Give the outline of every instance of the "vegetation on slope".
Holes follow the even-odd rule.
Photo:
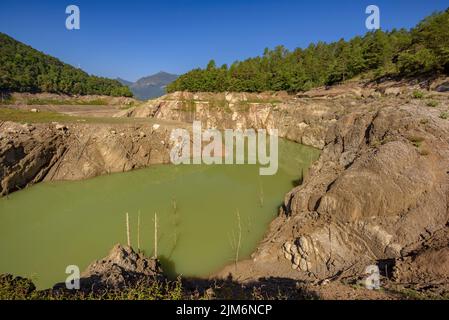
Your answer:
[[[304,300],[319,299],[318,295],[304,286],[298,286],[296,281],[289,281],[265,280],[258,282],[250,282],[243,284],[229,279],[225,280],[219,279],[209,280],[178,278],[173,280],[165,279],[148,278],[126,285],[119,289],[112,288],[97,290],[65,290],[62,286],[57,289],[37,290],[35,286],[31,280],[6,274],[0,274],[0,300],[212,300],[216,299],[221,300],[237,299],[242,300]]]
[[[116,80],[93,76],[89,75],[83,71],[66,64],[55,58],[38,51],[13,39],[5,34],[0,33],[0,91],[33,92],[43,92],[60,93],[74,95],[97,95],[126,96],[131,97],[132,95],[128,87],[124,86]]]
[[[362,37],[358,36],[348,41],[342,40],[328,44],[321,42],[309,45],[306,49],[298,48],[291,52],[282,46],[278,46],[273,50],[266,49],[262,57],[251,58],[241,62],[237,61],[230,66],[224,65],[218,68],[212,59],[205,69],[195,69],[183,75],[167,87],[167,92],[182,91],[197,92],[201,91],[218,92],[226,91],[249,92],[276,91],[285,90],[291,92],[305,91],[318,86],[334,84],[364,74],[376,78],[387,75],[405,77],[429,73],[449,73],[449,8],[444,12],[436,13],[426,18],[410,31],[404,29],[387,32],[380,30],[368,33]]]

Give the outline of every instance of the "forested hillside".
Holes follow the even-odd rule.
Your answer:
[[[449,73],[449,9],[444,12],[435,13],[422,21],[412,30],[394,30],[387,32],[380,30],[368,33],[362,37],[358,36],[348,41],[342,40],[329,44],[322,42],[311,44],[306,49],[298,48],[291,52],[282,46],[278,46],[273,50],[265,49],[263,56],[236,62],[229,67],[225,65],[218,67],[212,59],[205,69],[195,69],[183,75],[167,87],[168,92],[181,91],[209,91],[213,92],[226,91],[240,91],[253,92],[286,90],[292,92],[303,91],[318,86],[334,84],[360,75],[375,78],[387,75],[404,77],[430,73]]]
[[[0,91],[33,92],[44,92],[85,95],[92,94],[119,96],[133,96],[128,87],[124,86],[116,80],[93,76],[89,75],[83,71],[66,64],[55,58],[38,51],[13,39],[5,34],[0,33]]]

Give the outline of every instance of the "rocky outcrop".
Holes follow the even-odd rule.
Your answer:
[[[448,209],[449,181],[449,124],[423,108],[406,105],[395,107],[380,108],[369,112],[352,113],[343,117],[328,131],[325,148],[319,160],[313,167],[304,184],[291,191],[286,197],[280,217],[274,221],[267,239],[254,256],[254,260],[262,262],[276,261],[281,257],[287,261],[294,270],[313,278],[326,278],[351,268],[359,269],[383,259],[404,257],[424,246],[424,241],[438,232],[448,232],[449,213]]]
[[[132,248],[119,245],[115,245],[108,255],[108,256],[89,265],[85,271],[81,274],[80,283],[81,289],[91,291],[104,290],[119,289],[132,286],[141,281],[145,281],[149,279],[160,280],[164,278],[162,270],[158,260],[153,258],[149,258],[140,253],[136,253]]]
[[[184,92],[170,94],[141,106],[122,111],[114,116],[119,117],[130,117],[143,118],[150,117],[159,119],[180,121],[190,123],[196,120],[202,122],[203,127],[222,129],[244,129],[249,128],[273,130],[277,129],[280,137],[285,138],[306,145],[322,149],[324,145],[325,136],[328,128],[344,111],[346,107],[350,107],[349,102],[343,100],[336,103],[332,101],[316,101],[300,100],[295,97],[281,94],[276,95],[238,93],[200,93],[196,94]]]
[[[68,147],[66,152],[57,165],[53,166],[45,180],[78,180],[115,172],[124,172],[148,166],[154,164],[169,163],[169,147],[168,142],[169,132],[164,128],[155,129],[152,125],[116,125],[90,125],[69,127],[70,136],[67,142]]]
[[[4,122],[0,128],[0,194],[4,195],[41,181],[60,180],[79,180],[115,172],[122,172],[145,167],[152,164],[169,163],[169,149],[168,142],[169,132],[167,128],[150,124],[72,124],[62,125],[58,123],[26,125],[10,122]]]
[[[15,190],[23,188],[30,184],[36,183],[44,180],[50,170],[59,160],[66,150],[64,142],[64,132],[60,132],[51,126],[42,126],[38,129],[32,125],[22,125],[15,123],[3,123],[1,128],[2,132],[0,139],[0,193],[3,195]]]

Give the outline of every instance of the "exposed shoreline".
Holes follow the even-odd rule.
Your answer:
[[[323,149],[323,153],[301,185],[287,194],[279,215],[273,222],[251,259],[225,268],[212,277],[227,277],[230,273],[235,280],[246,282],[268,277],[278,277],[311,282],[361,275],[365,266],[383,260],[392,260],[390,273],[384,276],[393,282],[405,279],[409,282],[433,283],[446,293],[449,273],[444,267],[433,269],[412,264],[422,254],[429,262],[437,256],[444,260],[447,256],[449,214],[448,210],[449,122],[441,116],[449,107],[447,94],[426,91],[417,85],[391,83],[383,86],[370,87],[354,84],[336,87],[329,90],[314,90],[299,97],[240,94],[204,94],[176,93],[118,113],[117,117],[151,118],[157,121],[173,121],[178,124],[199,120],[208,128],[278,128],[282,138]],[[104,124],[34,124],[26,126],[9,122],[0,127],[3,172],[1,190],[3,194],[40,181],[69,179],[79,180],[110,172],[122,172],[158,163],[168,163],[168,127],[160,126],[156,130],[152,123]],[[413,98],[414,90],[424,90],[429,97],[422,99]],[[428,106],[430,100],[438,102],[436,107]],[[151,151],[142,149],[142,145],[151,146]]]

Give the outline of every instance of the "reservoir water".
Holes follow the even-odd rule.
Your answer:
[[[65,270],[68,265],[78,265],[82,271],[92,262],[105,256],[116,243],[127,244],[126,225],[126,213],[129,213],[131,243],[134,249],[138,247],[138,233],[140,233],[140,248],[150,257],[154,252],[154,214],[158,219],[158,255],[165,271],[172,275],[197,276],[206,276],[233,262],[236,254],[236,244],[241,237],[239,259],[248,258],[263,237],[269,223],[277,214],[284,197],[319,154],[318,150],[287,141],[279,140],[279,169],[275,176],[259,176],[258,165],[159,165],[126,173],[113,174],[82,181],[45,182],[0,199],[0,272],[31,278],[39,289],[49,288],[58,282],[65,281]],[[140,216],[140,227],[138,231],[138,216]]]

